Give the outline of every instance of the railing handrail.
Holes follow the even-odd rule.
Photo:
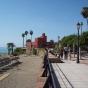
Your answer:
[[[51,78],[53,88],[57,88],[56,87],[53,75],[53,70],[51,69],[51,65],[49,59],[47,58],[49,66],[49,71]]]
[[[48,76],[52,77],[51,78],[51,84],[52,88],[57,88],[57,86],[55,82],[54,73],[53,68],[52,70],[52,66],[49,60],[48,56],[48,52],[46,52],[45,56],[46,54],[46,59],[45,57],[46,61],[46,65],[49,66],[47,68],[48,72]]]

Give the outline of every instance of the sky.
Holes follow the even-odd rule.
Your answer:
[[[11,42],[12,42],[17,46],[22,46],[22,39],[21,35],[26,31],[34,30],[33,31],[33,40],[37,37],[41,36],[42,33],[46,33],[47,37],[48,37],[48,41],[52,39],[53,40],[57,41],[58,40],[58,36],[60,36],[60,39],[67,35],[74,34],[78,33],[77,32],[77,30],[76,25],[78,21],[84,23],[83,28],[84,31],[87,30],[86,24],[86,20],[82,17],[81,12],[81,11],[84,6],[88,6],[88,0],[0,0],[0,47],[2,47],[6,46],[6,43]],[[30,38],[30,35],[28,35],[28,38]]]

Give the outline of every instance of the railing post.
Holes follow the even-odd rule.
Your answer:
[[[47,77],[47,79],[43,88],[59,88],[57,87],[56,86],[55,79],[54,78],[54,74],[51,63],[50,62],[48,56],[48,51],[46,49],[46,53],[44,57],[44,67],[45,69],[43,75]]]

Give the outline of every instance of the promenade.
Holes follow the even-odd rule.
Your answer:
[[[42,64],[42,58],[38,56],[27,56],[21,55],[19,60],[21,60],[19,61],[23,63],[18,66],[14,67],[14,68],[7,71],[0,75],[0,88],[36,88],[37,81],[39,72]]]
[[[88,65],[79,63],[78,65],[76,62],[77,61],[63,60],[64,63],[52,63],[52,66],[56,76],[58,80],[58,84],[60,84],[60,87],[63,88],[88,88]],[[49,58],[52,57],[54,56],[49,54]]]

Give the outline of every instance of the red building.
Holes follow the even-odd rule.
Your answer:
[[[49,43],[51,42],[47,42],[47,35],[46,37],[45,33],[43,33],[42,36],[41,36],[37,38],[35,38],[35,41],[31,43],[31,40],[29,40],[26,42],[26,46],[29,48],[33,47],[36,48],[42,48],[49,47],[49,48],[53,46]]]

